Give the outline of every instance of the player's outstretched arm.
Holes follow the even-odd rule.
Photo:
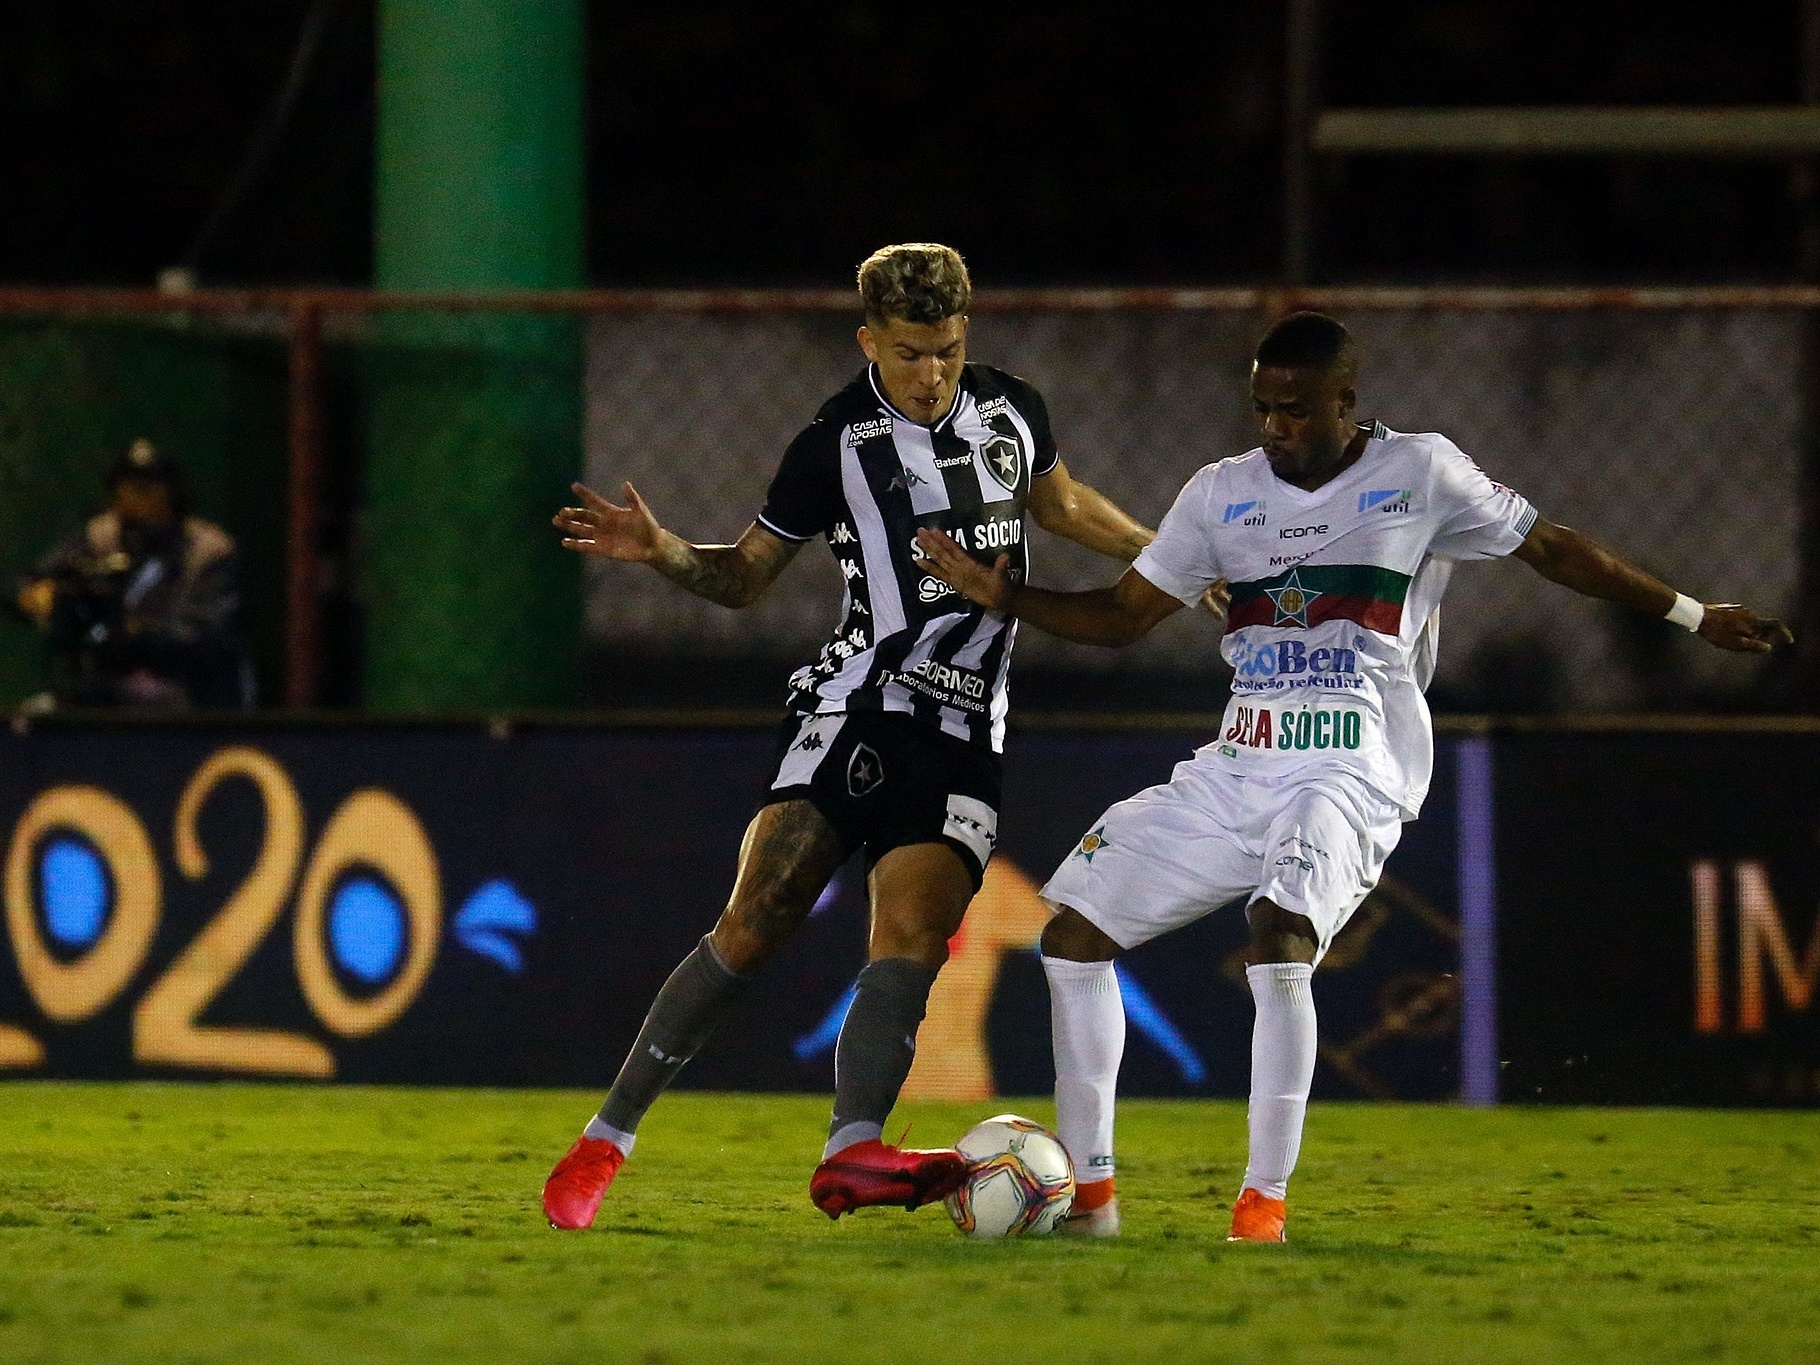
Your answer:
[[[1782,620],[1762,616],[1739,604],[1679,604],[1682,598],[1674,589],[1579,532],[1539,519],[1514,554],[1543,576],[1586,596],[1623,603],[1649,615],[1672,618],[1697,629],[1698,634],[1716,647],[1737,652],[1767,653],[1778,643],[1792,643],[1792,633]]]
[[[678,585],[707,600],[735,609],[750,605],[760,597],[801,548],[753,523],[734,545],[695,545],[662,528],[646,503],[628,481],[622,487],[623,506],[614,503],[578,482],[571,486],[584,505],[562,508],[552,522],[563,534],[562,545],[581,554],[627,562],[646,563]]]
[[[1029,506],[1037,522],[1043,529],[1107,556],[1130,563],[1157,534],[1132,518],[1103,493],[1073,478],[1059,457],[1052,472],[1032,480]],[[1223,619],[1230,599],[1223,582],[1209,589],[1199,603],[1217,619]]]
[[[1056,636],[1079,643],[1117,647],[1132,643],[1184,604],[1129,568],[1113,586],[1082,592],[1057,592],[1014,583],[1008,573],[1009,557],[1001,555],[990,569],[972,558],[943,531],[925,528],[916,533],[923,566],[969,600],[1000,614],[1010,614]]]
[[[1110,499],[1092,487],[1073,478],[1059,457],[1051,471],[1031,481],[1029,505],[1037,524],[1049,532],[1072,541],[1098,553],[1129,563],[1155,538],[1155,532],[1134,520]]]

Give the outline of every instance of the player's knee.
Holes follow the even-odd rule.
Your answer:
[[[949,959],[948,936],[932,925],[895,923],[890,925],[876,925],[869,946],[870,960],[878,961],[894,958],[906,958],[938,971]]]
[[[1253,902],[1248,911],[1251,955],[1253,963],[1286,962],[1313,962],[1318,948],[1318,936],[1312,922],[1301,914],[1288,911],[1267,900]]]
[[[735,898],[722,916],[722,925],[736,939],[747,945],[746,951],[767,954],[782,946],[793,934],[807,916],[808,907],[800,903],[801,898],[790,895],[780,888],[760,888]]]
[[[1086,962],[1109,961],[1118,956],[1121,950],[1104,932],[1071,907],[1063,907],[1045,927],[1040,940],[1040,950],[1044,956],[1071,961]]]

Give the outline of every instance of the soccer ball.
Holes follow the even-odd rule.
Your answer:
[[[953,1221],[965,1235],[982,1238],[1051,1234],[1072,1206],[1076,1185],[1071,1161],[1059,1137],[1041,1125],[1020,1116],[1005,1113],[976,1124],[955,1145],[971,1164],[966,1181],[944,1201]]]

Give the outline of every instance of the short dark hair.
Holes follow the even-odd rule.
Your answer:
[[[961,255],[950,247],[933,243],[904,243],[880,248],[858,267],[858,284],[864,314],[869,323],[896,320],[931,325],[967,312],[971,302],[971,282]]]
[[[1352,369],[1356,362],[1351,336],[1343,325],[1329,316],[1314,311],[1301,311],[1286,316],[1273,325],[1259,342],[1255,357],[1257,366],[1264,368],[1328,370],[1337,368]]]

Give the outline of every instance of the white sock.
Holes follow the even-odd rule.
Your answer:
[[[1084,1184],[1107,1180],[1114,1176],[1113,1140],[1116,1082],[1126,1037],[1126,1018],[1113,962],[1084,963],[1044,956],[1042,962],[1049,983],[1056,1082],[1055,1092],[1059,1134],[1075,1167],[1077,1181]]]
[[[1311,990],[1312,965],[1300,963],[1276,963],[1249,966],[1245,973],[1257,1007],[1252,1044],[1252,1068],[1249,1113],[1249,1157],[1243,1185],[1273,1199],[1286,1199],[1286,1185],[1298,1156],[1317,1051],[1316,1016]]]
[[[883,1129],[881,1124],[864,1121],[854,1121],[844,1125],[829,1138],[824,1148],[822,1160],[826,1160],[845,1148],[861,1142],[882,1139]]]
[[[593,1139],[609,1141],[619,1149],[623,1156],[629,1157],[635,1141],[635,1134],[622,1131],[607,1124],[596,1115],[584,1128],[583,1136]]]

